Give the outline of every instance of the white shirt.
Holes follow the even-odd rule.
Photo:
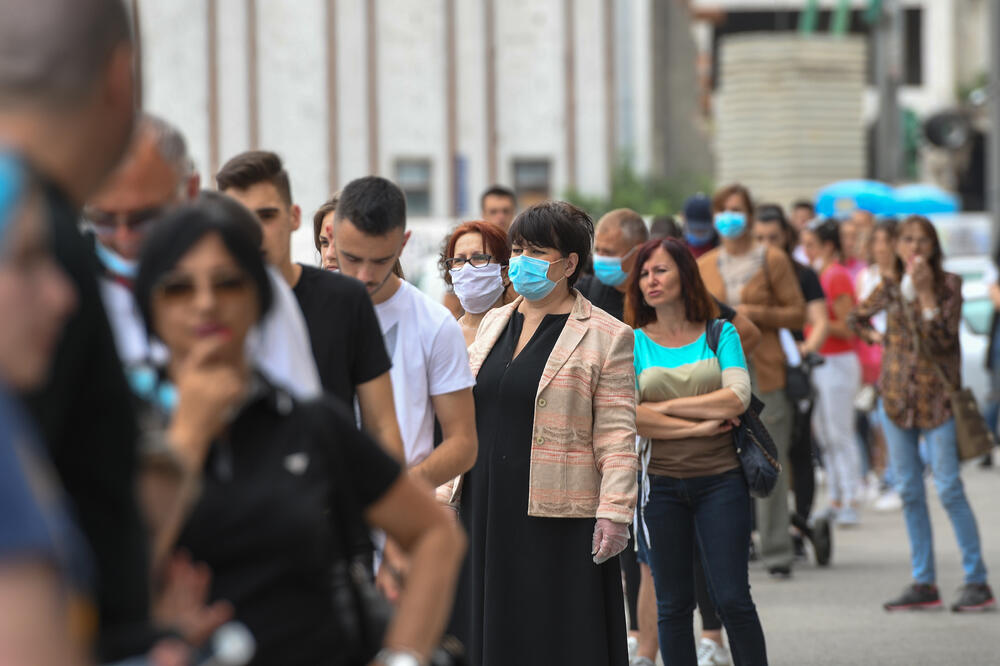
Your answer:
[[[247,357],[272,381],[300,399],[312,398],[321,394],[322,390],[303,314],[291,289],[275,269],[267,267],[273,295],[272,307],[263,320],[251,330],[246,343]],[[124,286],[106,278],[100,278],[102,298],[114,335],[119,356],[126,367],[142,363],[164,364],[170,355],[163,345],[149,339],[132,292]]]
[[[393,387],[394,402],[408,466],[416,465],[429,456],[434,446],[434,413],[431,398],[475,386],[475,381],[470,369],[464,338],[458,323],[447,309],[405,281],[401,281],[399,288],[395,294],[375,308],[392,366],[390,373]]]
[[[855,286],[857,294],[857,299],[859,303],[868,298],[882,282],[882,278],[881,273],[877,265],[873,264],[862,269],[857,276]],[[872,327],[879,333],[885,335],[887,328],[887,315],[884,311],[880,311],[871,318]]]

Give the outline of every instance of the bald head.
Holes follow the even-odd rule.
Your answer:
[[[132,38],[129,16],[121,0],[0,0],[0,76],[0,106],[29,103],[55,106],[76,102],[92,91],[114,51],[123,44],[130,45]]]
[[[606,235],[616,232],[620,233],[623,243],[630,249],[645,242],[649,239],[649,232],[643,219],[639,214],[629,208],[621,208],[610,211],[600,218],[595,229],[595,237],[603,232]]]
[[[127,259],[137,259],[147,226],[136,223],[145,216],[157,213],[197,194],[197,178],[193,173],[183,137],[177,129],[162,119],[145,114],[140,120],[132,142],[123,160],[97,194],[86,205],[86,213],[91,222],[104,222],[95,225],[100,241]]]

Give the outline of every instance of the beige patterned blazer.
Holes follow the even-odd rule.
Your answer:
[[[610,315],[595,307],[577,291],[576,300],[566,323],[545,366],[536,394],[530,459],[527,510],[529,516],[571,518],[588,517],[607,518],[619,523],[631,523],[636,503],[638,462],[635,450],[635,379],[633,357],[634,337],[631,329]],[[489,312],[481,323],[476,339],[468,349],[472,373],[476,376],[522,299]],[[439,498],[454,503],[459,500],[462,480],[458,479],[439,490]]]

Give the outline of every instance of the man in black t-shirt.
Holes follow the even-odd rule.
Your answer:
[[[219,189],[248,207],[261,221],[264,233],[264,249],[267,261],[279,271],[292,288],[304,315],[314,356],[324,391],[352,406],[357,395],[362,424],[367,432],[400,460],[404,459],[403,445],[393,403],[393,390],[389,372],[391,364],[371,300],[363,284],[344,275],[294,263],[291,258],[291,234],[300,226],[301,210],[292,200],[289,178],[278,154],[266,151],[249,151],[235,156],[224,165],[216,177]]]

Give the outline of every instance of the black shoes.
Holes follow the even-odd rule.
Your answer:
[[[768,572],[772,578],[780,580],[787,580],[792,578],[792,570],[790,566],[774,566],[769,568],[768,567]]]
[[[817,565],[825,567],[830,563],[832,551],[832,534],[829,522],[825,517],[817,517],[811,526],[811,538],[816,559]]]
[[[884,604],[883,608],[887,611],[914,610],[935,610],[943,607],[936,585],[918,584],[914,583],[907,587],[900,596]]]
[[[990,588],[987,584],[967,584],[960,588],[958,598],[951,608],[952,612],[978,612],[995,609],[998,606]]]

